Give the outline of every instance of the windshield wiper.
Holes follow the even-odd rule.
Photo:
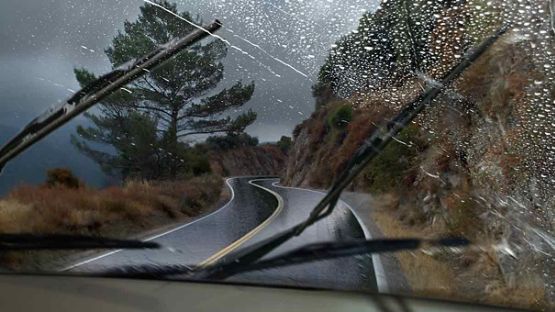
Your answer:
[[[479,45],[467,53],[458,64],[451,69],[441,80],[439,84],[431,85],[419,96],[405,107],[391,120],[387,124],[384,129],[378,129],[369,136],[353,156],[342,173],[337,177],[328,192],[315,207],[306,220],[284,231],[259,242],[230,254],[213,264],[198,269],[192,274],[194,278],[207,279],[224,279],[247,267],[252,265],[273,250],[292,238],[301,234],[308,227],[332,213],[342,192],[365,167],[377,155],[390,143],[397,134],[413,121],[418,114],[426,107],[431,104],[434,99],[459,76],[508,30],[508,26],[503,26]]]
[[[145,242],[137,240],[127,240],[77,235],[52,234],[48,235],[22,234],[0,234],[0,251],[34,250],[56,249],[58,250],[69,249],[156,249],[161,247],[158,243],[152,242]]]
[[[338,241],[309,244],[277,256],[255,262],[248,266],[241,266],[235,267],[235,272],[226,272],[226,274],[232,273],[233,275],[244,272],[256,270],[260,270],[324,260],[360,255],[390,252],[394,252],[421,249],[425,247],[436,248],[441,247],[445,248],[454,247],[461,247],[469,245],[469,241],[463,238],[449,238],[434,240],[427,240],[409,238],[405,239],[386,239],[364,240],[337,242]]]
[[[249,265],[235,266],[230,269],[234,271],[221,271],[216,274],[211,275],[211,279],[218,279],[245,272],[269,269],[324,260],[360,255],[411,250],[419,249],[424,247],[435,248],[444,247],[442,248],[463,247],[469,245],[469,241],[463,238],[449,238],[434,240],[426,240],[410,238],[404,239],[389,239],[361,240],[337,242],[338,241],[309,244],[285,253],[272,257],[258,261]],[[166,265],[162,266],[152,265],[140,265],[138,266],[123,266],[99,273],[100,276],[119,277],[146,278],[158,278],[181,275],[187,276],[193,274],[192,278],[199,278],[194,273],[199,269],[194,266],[184,265]]]
[[[129,61],[111,72],[100,77],[70,97],[66,102],[50,109],[38,117],[34,119],[0,149],[0,172],[6,163],[43,138],[47,135],[114,92],[146,73],[189,46],[210,35],[221,27],[221,23],[217,20],[206,26],[200,27],[182,38],[176,38],[165,44],[160,46],[152,52],[140,58]]]

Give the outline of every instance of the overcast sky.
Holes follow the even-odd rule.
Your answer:
[[[332,43],[344,34],[354,29],[360,16],[366,11],[375,9],[376,1],[360,0],[224,0],[217,1],[177,0],[179,9],[198,14],[207,22],[218,17],[225,24],[220,34],[241,50],[230,48],[225,62],[225,80],[222,85],[231,84],[238,80],[249,81],[254,80],[256,84],[255,94],[245,109],[251,108],[258,112],[260,118],[248,128],[248,132],[259,137],[261,141],[271,141],[290,134],[293,127],[309,115],[314,107],[311,95],[311,88],[320,66]],[[64,100],[78,87],[72,71],[73,67],[85,67],[99,74],[109,70],[109,63],[103,52],[126,20],[135,20],[140,8],[145,2],[141,0],[4,0],[0,4],[0,113],[0,124],[19,127],[51,105]]]

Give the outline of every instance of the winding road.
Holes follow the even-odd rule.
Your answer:
[[[236,249],[247,246],[288,228],[305,219],[315,205],[325,194],[318,191],[280,186],[277,178],[243,177],[236,177],[225,180],[233,195],[228,203],[217,210],[194,221],[145,239],[151,241],[156,241],[167,248],[156,250],[116,250],[78,262],[64,269],[79,272],[88,272],[108,269],[123,265],[154,264],[211,264]],[[351,290],[363,290],[380,291],[384,288],[380,272],[381,268],[376,258],[365,255],[310,263],[241,274],[229,279],[242,282]],[[303,234],[288,241],[270,254],[277,254],[309,243],[358,239],[370,236],[352,209],[345,202],[341,201],[331,215],[308,228]]]

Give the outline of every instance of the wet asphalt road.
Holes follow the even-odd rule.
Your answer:
[[[315,205],[322,197],[321,193],[308,190],[281,187],[277,183],[279,179],[260,179],[256,177],[231,178],[226,181],[232,192],[232,197],[226,205],[210,214],[150,238],[167,248],[157,250],[130,250],[116,251],[90,258],[74,264],[70,267],[71,271],[84,272],[99,271],[124,265],[143,264],[197,264],[210,259],[214,259],[229,251],[249,245],[291,226],[305,219]],[[245,273],[231,278],[232,281],[323,288],[376,291],[377,287],[372,258],[366,255],[310,263],[262,271]],[[351,211],[342,201],[338,205],[333,214],[310,227],[301,235],[287,242],[274,251],[272,255],[315,242],[348,240],[364,238],[363,229]]]

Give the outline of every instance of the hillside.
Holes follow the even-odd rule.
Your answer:
[[[493,31],[501,19],[532,20],[525,29],[510,31],[465,72],[463,76],[408,127],[372,162],[349,188],[353,190],[372,194],[379,204],[371,216],[385,234],[391,236],[464,236],[485,247],[483,251],[470,250],[461,254],[420,255],[415,258],[399,256],[413,282],[414,293],[444,297],[460,296],[465,299],[537,308],[555,300],[555,286],[549,276],[555,276],[553,257],[548,256],[553,250],[555,198],[555,181],[553,145],[554,57],[555,41],[547,33],[549,26],[540,16],[546,12],[547,4],[531,1],[536,9],[517,14],[517,4],[510,1],[485,13],[469,5],[437,7],[432,17],[414,10],[413,16],[429,39],[412,47],[400,46],[395,36],[403,37],[407,30],[404,23],[408,18],[400,14],[398,9],[405,1],[386,1],[375,14],[364,17],[358,30],[340,40],[323,68],[316,94],[317,110],[295,129],[284,181],[288,185],[327,188],[366,137],[417,95],[427,83],[433,83],[460,59],[461,53]],[[422,49],[417,55],[427,55],[434,62],[422,65],[422,58],[387,58],[383,55],[409,55],[411,49]],[[436,289],[439,273],[445,266],[446,274],[441,278],[454,281],[441,290]],[[374,27],[386,33],[380,40],[371,40]],[[507,241],[509,249],[499,247],[498,242]],[[420,64],[421,73],[414,70],[415,64]],[[458,22],[465,27],[452,28]]]
[[[259,146],[244,146],[221,152],[213,152],[209,154],[210,164],[213,173],[223,176],[265,175],[277,176],[284,172],[287,156],[285,152],[277,146],[272,144],[264,144]]]
[[[259,143],[258,138],[243,133],[220,136],[212,136],[207,138],[205,142],[199,143],[194,146],[197,153],[203,157],[207,156],[210,171],[221,176],[271,175],[274,176],[281,175],[285,170],[288,150],[291,144],[291,138],[284,136],[277,142],[273,143]]]

